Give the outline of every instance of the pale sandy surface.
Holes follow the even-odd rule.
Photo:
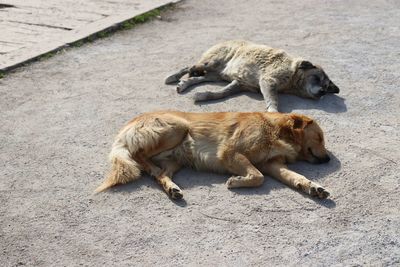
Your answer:
[[[104,30],[158,7],[174,2],[174,0],[62,0],[1,0],[0,7],[0,71],[10,70],[20,65],[49,52],[55,51],[96,33]]]
[[[298,266],[352,266],[356,265],[395,266],[400,264],[399,156],[400,6],[399,1],[374,1],[374,5],[361,1],[286,1],[204,1],[185,1],[180,7],[165,14],[164,18],[60,54],[48,60],[32,64],[0,80],[0,258],[2,266],[28,265],[45,266],[148,266],[152,265],[171,266]],[[327,145],[333,156],[331,162],[322,165],[296,164],[292,168],[327,187],[333,198],[325,201],[313,200],[268,178],[262,188],[228,191],[224,184],[227,176],[183,170],[177,175],[175,180],[184,190],[185,202],[170,201],[153,179],[147,176],[136,182],[93,197],[91,192],[101,181],[108,167],[107,155],[118,128],[135,115],[145,111],[174,108],[189,111],[259,111],[265,108],[260,97],[249,94],[202,106],[192,105],[193,91],[181,96],[176,94],[174,86],[163,85],[163,78],[172,71],[195,61],[206,48],[220,40],[243,38],[281,48],[322,65],[330,77],[342,89],[339,96],[329,96],[317,102],[288,96],[280,97],[281,111],[305,113],[318,120],[326,133]],[[213,89],[216,85],[206,85],[195,90]]]

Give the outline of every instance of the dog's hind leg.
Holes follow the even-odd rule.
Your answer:
[[[233,155],[227,152],[223,158],[224,165],[227,170],[233,174],[237,175],[239,176],[233,176],[229,178],[226,184],[228,188],[249,187],[257,187],[262,185],[264,180],[264,175],[251,163],[249,159],[242,154],[238,153],[234,153]]]
[[[140,163],[139,163],[132,158],[130,153],[127,148],[122,142],[116,142],[113,144],[113,148],[110,154],[112,168],[106,179],[95,191],[96,193],[101,192],[115,185],[120,184],[124,184],[137,179],[140,177],[141,169]]]
[[[165,191],[171,198],[176,199],[181,199],[183,196],[182,190],[171,180],[172,175],[182,167],[179,164],[173,161],[167,160],[155,160],[160,166],[160,167],[153,163],[153,160],[149,159],[139,156],[135,158],[138,163],[140,163],[144,170],[151,175],[154,176],[158,183],[162,186]]]
[[[306,177],[288,169],[288,168],[285,164],[275,161],[265,164],[262,169],[265,173],[271,176],[292,187],[302,191],[310,195],[310,196],[317,197],[321,199],[325,199],[330,195],[329,192],[320,185],[307,179]]]
[[[222,71],[217,69],[221,67],[221,66],[220,62],[216,60],[210,60],[212,61],[201,62],[197,64],[192,66],[189,70],[189,77],[195,77],[204,76],[208,73],[212,72],[214,73]]]
[[[165,84],[170,84],[177,83],[180,79],[180,78],[186,74],[188,74],[190,69],[189,67],[186,67],[180,70],[176,73],[169,76],[165,79]]]
[[[194,65],[191,67],[186,67],[173,74],[169,76],[165,79],[165,84],[171,84],[179,82],[181,77],[182,77],[187,74],[189,74],[189,77],[197,77],[206,76],[207,73],[211,72],[215,72],[215,69],[220,65],[218,61],[209,61],[211,62],[207,62]]]
[[[142,170],[155,177],[161,176],[162,170],[151,161],[151,158],[163,152],[171,149],[180,144],[187,134],[188,130],[187,121],[173,114],[163,113],[145,115],[138,117],[129,125],[120,132],[114,143],[110,154],[110,158],[112,165],[111,171],[104,182],[95,191],[100,192],[118,184],[124,184],[139,178]]]
[[[205,91],[207,92],[199,92],[194,95],[194,101],[195,103],[203,101],[214,100],[224,98],[244,91],[237,80],[233,80],[231,83],[224,87],[221,91],[217,92]]]
[[[157,182],[161,185],[166,193],[173,199],[180,199],[183,197],[183,193],[181,189],[172,181],[172,177],[174,173],[178,171],[181,167],[181,165],[175,161],[171,160],[167,160],[163,159],[158,162],[162,169],[162,172],[156,178]]]
[[[178,83],[177,88],[177,92],[180,93],[181,93],[188,89],[189,87],[194,85],[197,84],[205,82],[219,81],[222,80],[218,78],[217,75],[209,74],[208,74],[204,76],[195,77],[191,77],[186,80],[182,80]]]

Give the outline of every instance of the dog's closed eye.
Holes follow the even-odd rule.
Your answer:
[[[318,142],[321,143],[323,142],[323,137],[319,132],[318,137]]]

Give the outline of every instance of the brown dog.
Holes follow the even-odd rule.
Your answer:
[[[264,179],[263,173],[270,175],[286,184],[313,196],[325,198],[330,195],[323,187],[288,169],[285,163],[300,160],[305,160],[312,163],[324,163],[330,160],[324,145],[324,139],[322,130],[315,121],[303,115],[260,112],[244,113],[227,112],[215,113],[189,113],[173,111],[159,111],[161,112],[145,113],[135,118],[124,127],[117,136],[112,148],[110,159],[112,163],[112,169],[106,180],[97,188],[96,193],[118,184],[123,184],[137,179],[143,170],[156,178],[171,198],[178,199],[183,197],[182,191],[172,180],[172,175],[183,166],[189,166],[199,170],[207,170],[222,173],[230,173],[234,175],[227,180],[227,188],[262,186]]]

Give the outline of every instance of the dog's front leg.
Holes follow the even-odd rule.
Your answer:
[[[257,187],[262,185],[264,180],[264,175],[251,163],[249,159],[242,154],[235,152],[233,154],[225,153],[223,161],[226,169],[230,172],[239,176],[233,176],[229,178],[226,184],[228,188],[249,187]]]
[[[320,185],[307,179],[306,177],[288,169],[287,165],[277,161],[273,161],[275,162],[270,162],[263,166],[262,170],[267,174],[275,178],[288,185],[304,192],[314,197],[317,197],[321,199],[325,199],[330,195],[329,192]]]
[[[265,79],[261,78],[259,86],[260,86],[260,90],[264,98],[268,112],[278,112],[278,89],[275,80],[271,79]]]

